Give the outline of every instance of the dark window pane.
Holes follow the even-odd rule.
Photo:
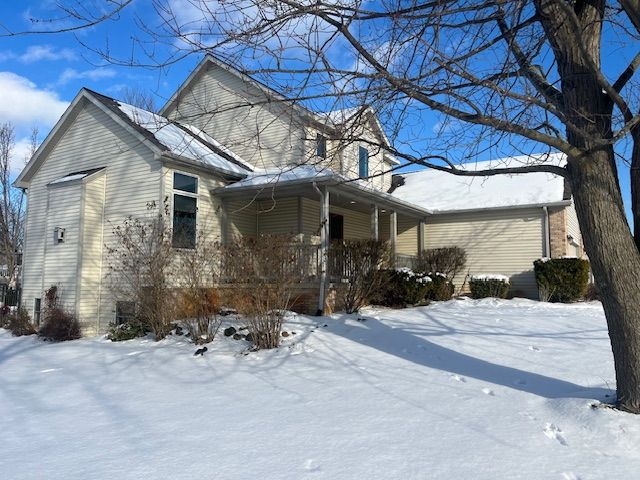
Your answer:
[[[317,144],[317,148],[316,155],[322,158],[326,158],[326,138],[318,133],[316,140]]]
[[[121,324],[130,322],[134,319],[135,315],[135,302],[120,301],[116,303],[116,317],[115,321],[116,325],[121,325]]]
[[[173,222],[173,246],[177,248],[195,248],[196,238],[196,218],[197,202],[195,198],[175,194],[174,197]]]
[[[174,189],[183,191],[191,193],[197,193],[197,178],[174,172]]]
[[[369,158],[369,154],[367,149],[363,147],[359,147],[359,178],[367,178],[369,175],[369,168],[368,162]]]

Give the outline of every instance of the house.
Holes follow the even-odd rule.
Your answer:
[[[423,249],[455,245],[466,249],[469,257],[468,273],[502,273],[512,276],[515,293],[536,297],[531,264],[536,257],[570,255],[574,244],[580,250],[580,238],[569,194],[556,178],[505,177],[471,181],[433,172],[412,173],[396,177],[393,187],[391,171],[400,164],[389,152],[390,144],[373,110],[366,108],[317,113],[292,103],[280,94],[213,57],[207,56],[156,115],[87,89],[81,90],[14,183],[27,191],[28,202],[22,278],[22,303],[37,324],[43,307],[43,295],[48,286],[57,285],[63,304],[78,316],[86,334],[104,332],[109,323],[128,314],[131,304],[115,299],[107,281],[107,248],[115,242],[113,229],[129,216],[145,217],[149,205],[167,205],[176,231],[179,225],[182,235],[173,239],[175,247],[192,249],[199,235],[225,243],[238,236],[256,236],[262,234],[293,234],[311,258],[307,283],[300,285],[301,308],[311,313],[333,307],[341,273],[332,271],[325,254],[332,240],[373,238],[389,241],[396,266],[410,265]],[[497,182],[490,199],[482,199],[481,186]],[[537,191],[526,194],[535,183]]]
[[[584,256],[582,239],[570,191],[563,178],[549,173],[534,173],[485,177],[456,176],[436,170],[423,170],[417,172],[399,175],[394,180],[393,196],[430,211],[424,226],[425,249],[456,245],[467,251],[467,265],[453,282],[467,292],[469,276],[476,274],[502,274],[510,277],[512,295],[537,298],[537,288],[533,270],[534,260],[544,257]],[[542,156],[525,156],[468,164],[466,168],[479,170],[521,166],[539,162],[561,165],[565,163],[564,155],[556,153]]]
[[[330,240],[369,238],[388,239],[398,259],[414,257],[422,247],[424,223],[429,211],[385,192],[391,187],[391,169],[399,163],[384,147],[389,143],[373,112],[366,109],[318,114],[288,103],[279,94],[212,57],[207,56],[157,115],[89,90],[81,90],[14,183],[27,191],[28,202],[23,267],[22,304],[37,323],[43,307],[43,291],[56,284],[65,307],[77,313],[85,333],[101,332],[129,307],[113,298],[106,280],[106,246],[114,243],[113,228],[129,216],[146,216],[149,204],[161,205],[168,199],[171,216],[189,235],[181,237],[179,248],[191,248],[199,234],[225,242],[238,235],[296,233],[300,242],[317,250],[318,272],[327,272],[321,252],[328,248]],[[331,299],[330,278],[319,288],[322,275],[315,275],[305,290],[305,308],[312,313],[324,307]],[[358,119],[358,134],[343,142],[344,125]]]

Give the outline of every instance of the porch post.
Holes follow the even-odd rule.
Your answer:
[[[379,239],[379,229],[378,210],[378,206],[374,204],[371,209],[371,238],[376,241],[380,240]]]
[[[425,248],[425,223],[424,219],[420,219],[418,223],[418,255],[420,255],[424,252]]]
[[[390,214],[390,241],[391,245],[392,265],[395,269],[396,264],[397,244],[397,214],[394,210]]]
[[[320,315],[324,314],[328,264],[329,233],[329,192],[326,186],[322,190],[321,194],[320,223],[321,221],[320,238],[320,286],[318,308],[318,314]]]

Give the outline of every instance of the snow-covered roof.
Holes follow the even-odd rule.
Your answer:
[[[450,173],[431,169],[403,174],[404,184],[393,190],[393,196],[436,213],[441,212],[533,205],[545,205],[558,203],[565,200],[564,178],[553,174],[540,172],[512,175],[498,175],[487,177],[469,177],[457,176]],[[565,164],[565,156],[560,153],[545,155],[529,155],[467,164],[462,167],[471,170],[482,170],[492,168],[502,168],[523,166],[533,164],[550,164],[560,166]]]
[[[332,178],[338,180],[345,179],[328,168],[315,165],[302,165],[298,166],[293,166],[256,170],[249,173],[244,179],[224,187],[227,190],[248,187],[266,186],[265,187],[285,184],[300,181],[307,181]]]
[[[103,168],[98,168],[84,171],[70,173],[64,176],[51,181],[48,185],[56,185],[74,181],[83,179],[99,171],[103,170]]]
[[[224,151],[239,163],[231,161],[215,151],[215,147],[222,149],[220,144],[199,129],[190,125],[174,122],[162,116],[122,102],[116,101],[118,108],[127,116],[129,120],[148,132],[172,154],[194,160],[205,165],[224,172],[245,175],[252,167],[246,162],[225,148]]]

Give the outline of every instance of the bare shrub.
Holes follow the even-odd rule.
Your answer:
[[[45,293],[45,305],[43,313],[43,322],[38,331],[38,336],[45,340],[54,341],[65,341],[78,339],[82,336],[80,325],[76,316],[66,310],[60,302],[59,294],[57,286],[51,286]]]
[[[246,316],[251,339],[259,349],[275,348],[279,345],[284,315],[295,301],[294,288],[303,278],[305,270],[300,268],[299,244],[296,244],[291,236],[263,235],[257,238],[244,237],[236,239],[221,247],[223,281],[235,283],[231,299],[238,312]]]
[[[465,251],[461,247],[452,246],[425,250],[419,257],[414,270],[420,272],[429,274],[442,273],[447,279],[451,280],[465,267],[467,258]]]
[[[138,316],[150,329],[158,341],[164,338],[171,330],[177,304],[175,290],[169,287],[174,268],[175,252],[172,246],[172,237],[168,222],[169,214],[168,204],[165,203],[164,212],[158,212],[157,205],[153,202],[148,205],[149,216],[145,218],[127,217],[124,222],[113,229],[115,240],[114,245],[107,245],[108,271],[110,290],[117,301],[131,301],[135,303]]]
[[[180,251],[176,260],[177,268],[177,277],[179,284],[180,297],[178,317],[186,327],[193,342],[197,344],[204,344],[213,341],[220,327],[222,320],[218,315],[220,307],[220,297],[214,286],[217,282],[219,271],[220,250],[217,244],[208,240],[202,233],[197,238],[194,248]]]
[[[329,252],[332,265],[340,264],[340,275],[346,285],[342,298],[346,313],[354,313],[367,304],[383,289],[388,280],[388,276],[379,274],[379,269],[388,267],[389,259],[389,249],[385,242],[373,240],[346,240],[332,243]]]
[[[11,331],[12,335],[17,336],[33,335],[37,332],[35,326],[31,321],[31,319],[26,309],[21,308],[16,312],[7,314],[3,319],[5,328]]]

